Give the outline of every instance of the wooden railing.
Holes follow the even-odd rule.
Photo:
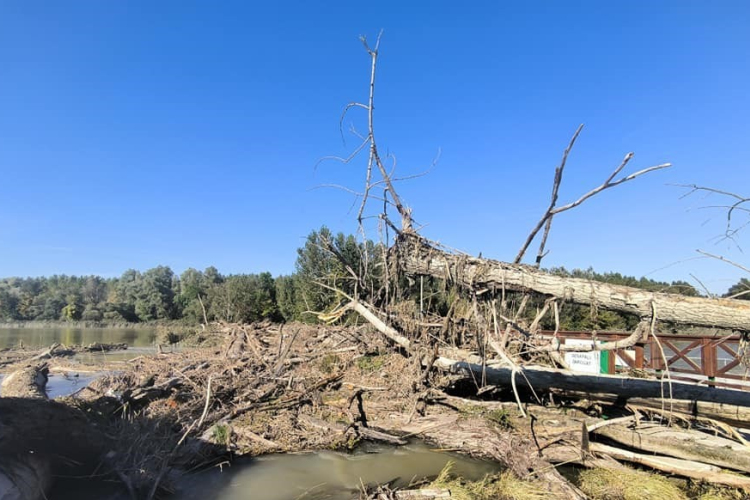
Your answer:
[[[646,370],[663,377],[668,370],[671,379],[690,381],[714,387],[727,387],[750,391],[750,373],[747,366],[742,364],[739,354],[740,348],[740,335],[711,336],[679,335],[662,334],[656,338],[649,336],[647,340],[627,349],[618,349],[606,355],[606,361],[602,363],[603,371],[611,374],[633,372],[633,370]],[[558,331],[557,336],[562,339],[586,339],[594,341],[611,341],[625,339],[630,334],[622,332],[590,332]],[[554,332],[543,330],[542,335],[552,336]]]

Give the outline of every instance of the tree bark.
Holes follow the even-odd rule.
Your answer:
[[[524,366],[516,375],[520,389],[527,386],[525,379],[537,392],[554,389],[575,391],[579,397],[583,395],[591,395],[594,399],[602,395],[615,396],[623,405],[631,398],[665,398],[665,408],[669,409],[668,399],[670,394],[669,383],[665,381],[608,375],[578,373],[538,366]],[[750,407],[750,392],[701,386],[683,382],[671,381],[671,396],[677,400],[699,401],[734,406]],[[440,357],[436,360],[435,366],[452,371],[472,372],[480,377],[483,372],[489,384],[511,386],[514,370],[510,368],[495,366],[483,366],[469,356],[463,361]]]
[[[750,301],[732,299],[692,297],[647,291],[640,289],[575,278],[555,276],[529,266],[451,254],[435,248],[417,235],[402,232],[396,244],[396,255],[401,268],[407,275],[427,275],[448,280],[467,288],[476,290],[490,288],[523,291],[532,291],[582,304],[592,304],[598,307],[649,317],[655,312],[659,320],[705,327],[715,327],[734,330],[750,331]]]
[[[634,408],[656,410],[663,413],[667,418],[672,413],[677,417],[689,419],[693,417],[706,418],[741,428],[746,427],[750,421],[750,407],[739,406],[735,404],[723,403],[714,403],[695,400],[688,400],[674,399],[666,401],[661,398],[645,398],[637,397],[624,399],[614,394],[595,394],[574,390],[553,390],[554,394],[575,399],[587,399],[592,402],[597,402],[607,404],[617,404],[621,406],[627,405]]]
[[[719,468],[701,463],[673,458],[641,454],[620,449],[599,443],[590,443],[591,451],[604,454],[616,459],[647,466],[657,470],[714,484],[750,490],[750,479],[746,476],[722,472]]]
[[[607,425],[593,431],[594,433],[631,448],[687,460],[702,462],[724,468],[750,473],[750,450],[745,446],[737,442],[700,432],[673,428],[666,428],[660,425],[642,425],[638,428],[632,429],[622,425]]]

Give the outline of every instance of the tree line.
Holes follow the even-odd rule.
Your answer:
[[[345,300],[343,293],[381,306],[385,300],[415,301],[428,296],[428,301],[422,301],[425,312],[445,313],[458,296],[443,283],[431,279],[419,284],[406,281],[386,286],[388,269],[383,265],[386,250],[383,245],[341,233],[334,235],[326,227],[310,232],[303,246],[298,249],[294,273],[275,277],[268,273],[223,275],[213,266],[202,271],[190,268],[178,275],[167,266],[158,266],[143,272],[130,269],[117,278],[57,275],[49,277],[0,279],[0,321],[79,321],[112,323],[181,320],[191,323],[220,320],[231,322],[251,322],[260,320],[316,322],[316,312],[329,311]],[[588,279],[652,290],[696,296],[701,294],[691,285],[681,280],[669,283],[611,273],[598,273],[590,269],[569,271],[564,268],[553,268],[548,271],[558,275]],[[636,320],[611,311],[595,311],[588,307],[573,306],[561,309],[561,327],[569,329],[629,329]],[[750,281],[744,279],[730,288],[726,295],[749,300]]]
[[[366,278],[353,282],[352,272],[375,277],[375,251],[379,247],[370,241],[361,244],[353,235],[333,234],[324,227],[309,234],[303,247],[299,248],[294,274],[274,277],[269,273],[224,275],[213,265],[202,271],[190,268],[178,275],[169,266],[159,266],[142,272],[131,269],[116,277],[54,275],[50,277],[13,277],[0,279],[0,321],[78,321],[116,323],[134,323],[164,320],[182,320],[192,323],[220,320],[229,322],[278,321],[316,321],[314,313],[327,310],[335,305],[337,294],[333,288],[367,298],[376,285],[365,287]]]

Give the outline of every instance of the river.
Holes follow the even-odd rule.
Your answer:
[[[215,470],[193,476],[191,484],[176,495],[176,500],[196,500],[210,498],[216,500],[278,500],[315,499],[340,500],[359,498],[358,491],[361,485],[390,483],[391,487],[406,487],[414,480],[437,476],[448,462],[453,462],[452,472],[465,478],[477,480],[500,469],[498,465],[450,453],[436,451],[422,443],[414,443],[403,447],[369,446],[350,454],[327,451],[310,454],[271,455],[238,463],[221,471]]]
[[[498,464],[482,461],[451,453],[437,451],[425,444],[419,442],[400,447],[365,445],[352,454],[327,451],[302,454],[278,454],[249,459],[239,459],[232,463],[189,475],[177,480],[175,495],[168,497],[172,500],[323,500],[346,500],[359,498],[359,486],[389,483],[391,487],[406,487],[414,480],[436,477],[449,462],[453,462],[452,473],[471,480],[478,480],[489,474],[501,471]],[[91,480],[84,482],[62,480],[51,493],[50,498],[58,500],[70,500],[83,498],[120,499],[118,487],[110,482]]]
[[[0,348],[6,348],[23,346],[35,348],[47,347],[56,342],[65,345],[87,345],[95,342],[104,343],[126,343],[130,347],[153,347],[158,331],[154,328],[78,328],[74,327],[24,328],[16,328],[0,327]]]
[[[129,360],[140,355],[153,353],[157,332],[156,328],[77,328],[73,327],[25,328],[16,328],[0,327],[0,349],[22,346],[29,348],[44,348],[56,343],[67,345],[88,345],[92,343],[125,343],[130,347],[126,350],[103,353],[79,353],[72,359],[70,371],[50,373],[47,388],[48,397],[52,398],[68,395],[84,387],[101,374],[103,362],[110,364]],[[4,373],[0,372],[0,381],[4,377]]]

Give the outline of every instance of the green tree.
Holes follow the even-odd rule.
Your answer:
[[[251,322],[265,319],[274,320],[279,319],[278,309],[275,297],[276,293],[274,281],[270,273],[263,273],[259,275],[254,274],[246,275],[234,275],[226,277],[222,283],[210,289],[212,312],[213,316],[229,322]]]
[[[334,236],[324,225],[319,231],[312,231],[308,236],[303,247],[298,249],[294,287],[296,311],[309,311],[320,312],[331,309],[346,299],[334,290],[339,290],[350,296],[355,296],[364,300],[377,302],[376,297],[382,283],[382,247],[370,241],[360,242],[352,235],[345,236],[342,232]],[[315,316],[303,314],[300,319],[314,322]]]
[[[211,304],[207,304],[209,283],[203,272],[197,270],[192,268],[187,268],[181,275],[179,279],[180,285],[180,289],[179,294],[176,299],[181,317],[190,322],[201,323],[204,321],[203,312],[203,307],[209,308]]]
[[[158,319],[174,319],[174,296],[173,281],[174,273],[168,266],[158,266],[148,270],[143,275],[137,290],[137,298],[135,304],[135,312],[139,319],[143,321],[148,321]]]
[[[127,321],[137,322],[140,318],[136,313],[136,303],[139,297],[142,278],[141,273],[132,269],[125,271],[115,286],[115,293],[114,302],[120,315]]]
[[[82,307],[80,303],[80,298],[77,296],[72,294],[67,297],[67,304],[62,310],[62,319],[70,321],[75,321],[81,319]]]
[[[750,300],[750,280],[746,278],[741,278],[736,284],[732,285],[724,296],[727,297],[733,297],[739,299],[746,300]]]
[[[275,279],[276,293],[276,300],[280,316],[284,321],[289,322],[302,319],[301,316],[302,310],[300,309],[301,303],[297,301],[298,295],[298,278],[296,274],[280,276]]]
[[[0,288],[0,319],[7,320],[16,320],[20,319],[20,315],[17,310],[18,300],[9,290]]]

